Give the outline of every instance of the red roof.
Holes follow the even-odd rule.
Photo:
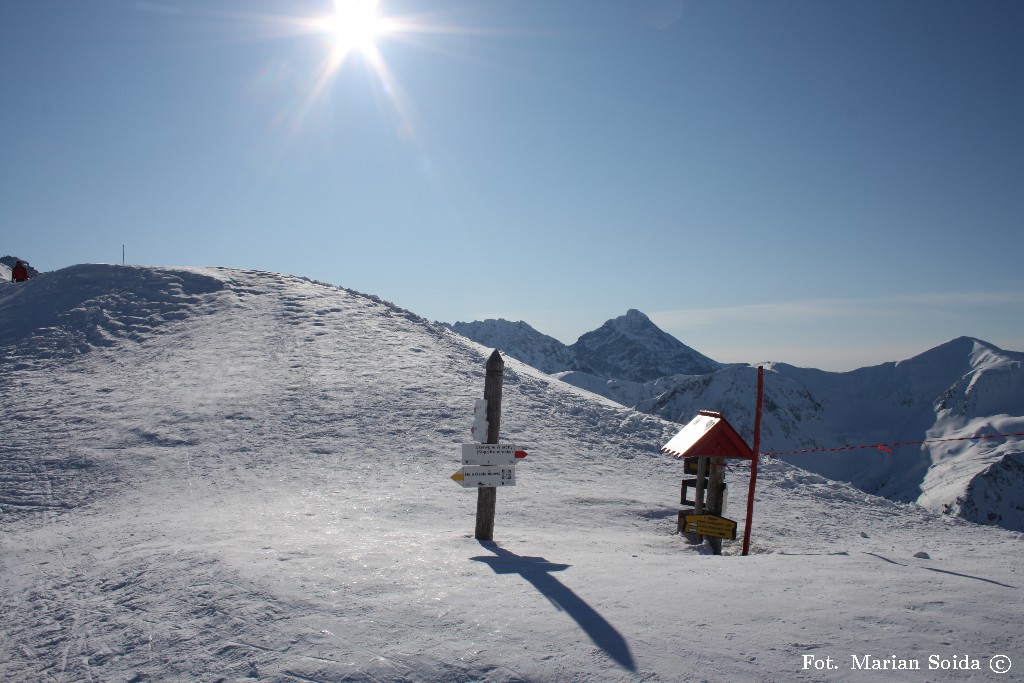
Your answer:
[[[718,413],[703,410],[660,450],[679,458],[697,456],[754,458],[753,451],[730,424]]]

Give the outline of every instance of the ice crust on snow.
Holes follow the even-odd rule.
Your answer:
[[[3,393],[0,454],[0,680],[635,681],[818,681],[827,676],[803,667],[804,656],[860,656],[1017,655],[1023,544],[1019,535],[890,501],[772,458],[761,464],[750,557],[706,554],[674,534],[682,465],[657,451],[681,425],[623,407],[507,358],[502,419],[503,441],[521,444],[531,455],[517,467],[517,487],[499,492],[494,544],[473,540],[475,495],[451,482],[482,386],[488,349],[379,299],[288,275],[226,269],[78,266],[0,289],[0,383]],[[730,509],[745,508],[746,470],[729,472]],[[891,675],[843,668],[828,679],[889,682]],[[912,680],[963,680],[925,671]],[[923,546],[931,560],[912,558]]]

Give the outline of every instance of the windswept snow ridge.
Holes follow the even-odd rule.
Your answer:
[[[517,471],[517,486],[499,491],[494,544],[472,539],[476,495],[451,481],[482,390],[487,349],[376,298],[287,275],[224,269],[78,266],[0,289],[0,386],[3,390],[0,460],[0,679],[54,681],[490,681],[891,680],[891,673],[850,670],[850,655],[919,658],[924,669],[900,680],[966,680],[970,677],[927,671],[928,656],[1017,657],[1023,543],[1016,533],[975,525],[876,497],[775,460],[765,461],[758,487],[752,556],[710,556],[674,534],[682,467],[657,451],[680,426],[630,410],[506,358],[502,438],[530,452]],[[730,472],[730,508],[744,509],[747,471]],[[825,672],[806,665],[807,658],[832,657],[842,668]]]

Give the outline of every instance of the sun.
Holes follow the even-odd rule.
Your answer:
[[[335,65],[339,65],[351,54],[356,52],[371,56],[376,50],[376,39],[389,31],[389,22],[377,14],[379,0],[335,0],[335,13],[318,21],[318,28],[325,33],[331,43],[332,61]]]

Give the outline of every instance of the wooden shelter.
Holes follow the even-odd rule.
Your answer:
[[[725,482],[726,458],[744,458],[752,462],[743,555],[747,554],[749,546],[749,531],[752,514],[752,501],[757,462],[756,454],[729,423],[717,412],[701,410],[684,428],[662,447],[662,451],[684,460],[684,472],[693,478],[684,478],[681,483],[680,503],[686,507],[678,513],[677,532],[683,533],[691,543],[702,543],[706,538],[714,554],[721,554],[722,538],[736,539],[736,522],[724,517],[727,500],[727,486]],[[694,492],[694,500],[688,500],[687,493],[691,487]]]

